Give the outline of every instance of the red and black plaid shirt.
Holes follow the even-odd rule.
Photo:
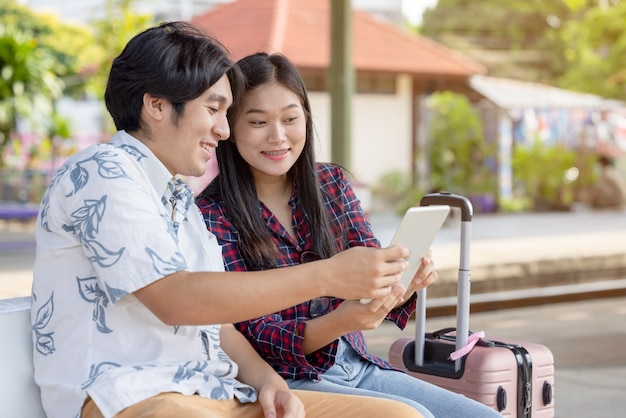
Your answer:
[[[284,378],[299,379],[303,378],[316,379],[333,365],[338,344],[338,340],[309,355],[303,354],[304,325],[309,318],[309,303],[306,302],[279,312],[252,320],[235,324],[265,360]],[[380,243],[375,237],[352,188],[340,167],[329,164],[318,164],[318,173],[325,205],[332,222],[343,226],[347,247],[358,246],[380,247]],[[300,264],[300,254],[310,249],[311,226],[304,213],[297,191],[297,185],[294,185],[294,191],[289,203],[292,208],[295,241],[286,231],[275,216],[259,201],[259,208],[275,242],[282,255],[277,261],[276,268]],[[248,269],[241,255],[238,232],[231,223],[220,196],[212,200],[200,197],[197,202],[209,231],[215,234],[222,247],[226,271],[244,271]],[[389,363],[378,357],[367,354],[365,340],[362,332],[352,332],[344,336],[345,340],[366,360],[386,369],[394,369]],[[414,297],[402,307],[391,312],[387,319],[396,323],[400,328],[404,328],[415,307]],[[332,298],[332,305],[337,306],[342,299]]]

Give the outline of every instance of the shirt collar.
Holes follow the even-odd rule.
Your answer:
[[[145,172],[148,179],[157,193],[161,196],[167,188],[167,184],[171,181],[175,181],[171,174],[165,166],[154,154],[148,147],[136,138],[124,131],[118,131],[111,140],[111,144],[125,151],[137,160],[138,164],[142,167]]]

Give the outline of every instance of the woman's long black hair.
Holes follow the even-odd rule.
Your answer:
[[[324,207],[324,201],[318,179],[314,149],[314,132],[309,101],[304,83],[297,69],[287,58],[280,54],[255,53],[236,62],[245,79],[245,91],[248,92],[264,84],[276,81],[292,91],[300,98],[306,118],[306,141],[302,153],[288,173],[288,177],[297,185],[302,205],[311,228],[312,238],[312,250],[322,258],[327,258],[337,253],[339,244],[333,232],[333,228]],[[276,260],[280,254],[270,234],[260,211],[253,175],[248,164],[239,153],[234,141],[229,140],[221,142],[216,151],[219,174],[199,196],[211,199],[221,196],[231,220],[239,234],[239,247],[248,269],[266,269],[276,267]],[[228,112],[229,126],[234,127],[243,103],[238,100]],[[230,137],[236,140],[232,128]]]

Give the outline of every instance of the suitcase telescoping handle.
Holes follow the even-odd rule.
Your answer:
[[[460,257],[457,288],[456,329],[456,351],[463,347],[467,344],[469,332],[470,292],[470,268],[469,253],[471,234],[471,224],[473,213],[473,207],[470,201],[465,197],[447,192],[440,192],[424,195],[420,202],[420,206],[439,205],[446,205],[461,209]],[[417,296],[416,319],[415,364],[420,367],[424,365],[426,302],[427,288],[419,291]],[[455,364],[455,371],[459,371],[461,366],[461,359],[456,359]]]

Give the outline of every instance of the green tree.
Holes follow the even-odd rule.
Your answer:
[[[54,15],[43,13],[37,13],[26,7],[20,5],[14,0],[0,0],[0,25],[14,28],[19,32],[31,35],[37,44],[37,48],[45,49],[54,59],[54,64],[51,70],[54,74],[62,79],[64,83],[64,94],[78,96],[83,94],[84,83],[89,74],[89,68],[103,53],[102,49],[94,40],[93,34],[89,27],[62,22]]]
[[[487,142],[484,137],[481,118],[465,96],[447,91],[432,94],[427,103],[428,107],[432,113],[429,134],[430,143],[429,154],[431,183],[434,189],[469,195],[490,194],[495,194],[496,189],[495,176],[491,174],[489,164],[495,161],[495,147]]]
[[[32,130],[42,138],[50,137],[49,131],[54,129],[53,113],[55,100],[64,95],[78,97],[86,94],[102,99],[112,59],[119,54],[130,37],[151,25],[154,18],[148,15],[139,15],[132,12],[133,0],[108,0],[103,18],[93,23],[93,30],[86,26],[61,23],[55,16],[36,13],[12,0],[0,0],[0,155],[1,157],[19,118],[30,119]]]
[[[22,31],[4,24],[0,28],[0,156],[9,140],[11,133],[15,128],[19,116],[30,120],[34,129],[45,130],[45,118],[52,113],[54,100],[61,96],[63,84],[53,71],[55,60],[48,50],[40,47],[32,33]]]
[[[98,49],[88,28],[75,25],[61,23],[55,16],[36,13],[12,0],[0,0],[0,156],[2,156],[19,119],[29,120],[31,132],[42,138],[47,138],[54,124],[55,102],[63,94],[76,96],[84,94],[85,69],[98,53]],[[4,165],[4,160],[0,158],[0,167]]]
[[[562,60],[557,52],[564,48],[563,41],[558,34],[562,23],[570,18],[571,10],[563,0],[484,0],[480,1],[462,0],[438,0],[436,7],[425,12],[420,30],[423,35],[430,37],[483,63],[488,67],[491,75],[516,78],[532,81],[549,82],[564,70]]]
[[[626,54],[626,1],[612,2],[607,1],[605,6],[598,6],[587,9],[581,6],[576,9],[581,18],[567,22],[562,31],[562,37],[566,46],[562,52],[568,68],[558,79],[558,83],[561,87],[595,94],[605,97],[624,100],[626,96],[626,69],[624,65],[624,58]]]
[[[89,80],[88,89],[98,97],[103,97],[110,67],[113,59],[119,55],[128,41],[139,32],[146,29],[154,24],[154,16],[147,14],[138,14],[133,11],[134,0],[107,0],[103,17],[92,22],[95,40],[101,48],[103,52],[94,63],[95,72]]]
[[[519,145],[514,148],[512,159],[512,165],[515,187],[519,194],[525,197],[530,201],[528,206],[536,210],[563,210],[569,208],[574,199],[574,189],[576,185],[568,176],[568,171],[576,165],[576,151],[561,144],[549,145],[540,139],[536,139],[529,145]]]

